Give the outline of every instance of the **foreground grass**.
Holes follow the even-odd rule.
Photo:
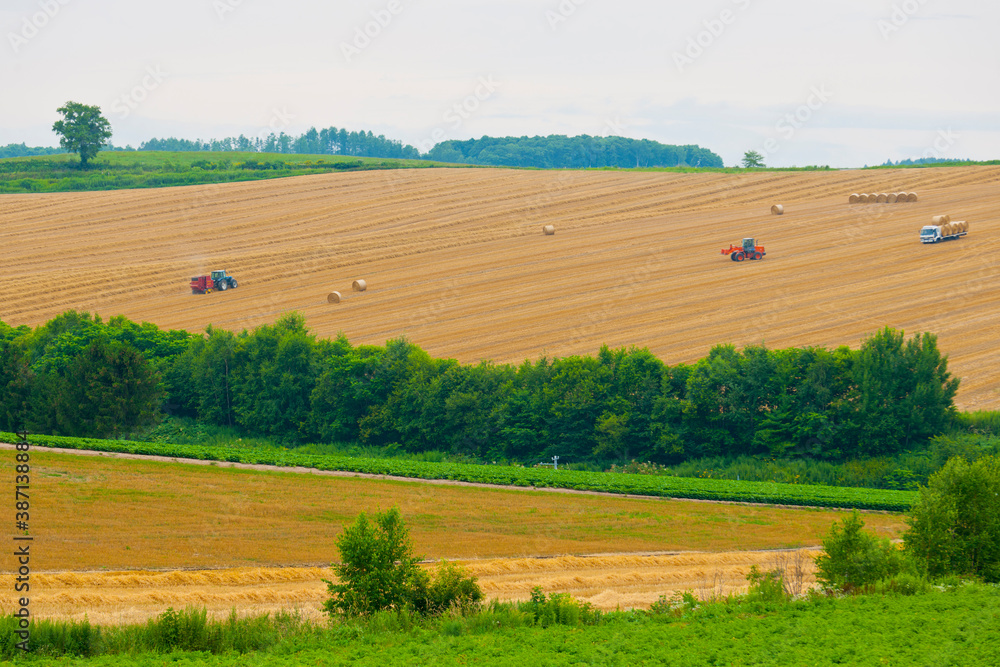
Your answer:
[[[236,152],[178,152],[148,151],[130,152],[104,151],[98,155],[87,169],[81,169],[76,154],[0,159],[0,193],[87,191],[159,187],[260,180],[273,178],[332,172],[453,166],[430,161],[323,155],[242,153]]]
[[[556,614],[534,611],[530,602],[495,606],[468,616],[454,615],[420,620],[404,614],[383,613],[366,622],[344,622],[327,627],[286,624],[283,637],[270,624],[258,622],[259,634],[273,638],[269,646],[247,654],[141,650],[92,658],[16,657],[26,664],[133,665],[190,664],[217,665],[387,665],[420,664],[560,665],[575,664],[612,665],[654,664],[687,666],[704,665],[996,665],[996,647],[1000,641],[1000,589],[982,585],[968,585],[910,596],[876,594],[842,598],[819,597],[791,602],[765,602],[744,598],[699,605],[680,605],[660,613],[637,611],[596,614],[579,607]],[[109,634],[122,637],[122,629]]]

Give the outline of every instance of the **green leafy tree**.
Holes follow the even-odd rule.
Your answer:
[[[939,471],[931,476],[926,487],[922,487],[907,519],[909,527],[904,537],[907,549],[931,577],[952,574],[980,576],[991,582],[1000,582],[1000,459],[990,455],[970,463],[962,457],[953,458]]]
[[[760,168],[765,166],[764,161],[764,157],[758,151],[751,150],[744,153],[742,160],[743,168]]]
[[[864,523],[859,512],[855,510],[840,523],[834,523],[828,536],[823,542],[824,552],[815,559],[817,570],[816,580],[828,588],[850,592],[863,589],[881,580],[897,575],[904,567],[903,554],[886,539],[880,539],[863,531]]]
[[[413,555],[407,531],[397,507],[376,515],[371,521],[365,513],[361,513],[353,525],[347,527],[337,540],[342,562],[332,565],[339,583],[325,580],[331,597],[324,603],[323,609],[331,615],[366,616],[381,610],[403,608],[412,603],[414,587],[419,577],[417,563],[419,559]]]
[[[30,412],[30,398],[32,386],[32,374],[18,340],[12,336],[8,338],[4,336],[2,329],[6,328],[7,332],[14,331],[0,322],[0,431],[14,431],[26,427]]]
[[[450,563],[441,562],[434,577],[417,566],[419,558],[413,555],[409,537],[397,507],[383,513],[376,513],[372,521],[364,512],[360,514],[353,525],[346,528],[337,541],[341,556],[341,563],[332,565],[339,582],[326,581],[331,597],[322,606],[330,616],[367,616],[383,610],[408,608],[422,614],[442,613],[454,605],[463,609],[478,605],[484,596],[474,577],[468,576],[463,569]]]
[[[68,102],[57,110],[64,118],[55,122],[53,126],[53,131],[60,135],[60,145],[69,151],[79,153],[81,161],[81,166],[86,167],[89,161],[94,158],[111,137],[112,133],[109,121],[102,116],[100,108],[96,106],[90,106],[74,102]]]
[[[942,356],[936,346],[936,336],[929,333],[918,334],[905,341],[903,332],[886,327],[864,341],[854,366],[855,393],[853,403],[856,407],[856,454],[875,456],[897,453],[940,433],[954,411],[953,400],[960,382],[947,371],[947,357]]]
[[[72,436],[115,437],[155,421],[160,393],[159,375],[138,351],[124,343],[110,342],[102,337],[94,340],[67,368],[56,402],[56,421],[61,433]]]

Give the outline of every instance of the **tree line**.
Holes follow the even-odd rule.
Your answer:
[[[930,332],[910,337],[888,327],[873,334],[858,349],[809,347],[771,350],[761,346],[716,345],[697,363],[669,366],[647,350],[602,347],[595,355],[527,360],[520,364],[464,363],[434,358],[406,339],[389,340],[384,346],[353,345],[343,336],[321,340],[309,332],[301,314],[286,314],[274,323],[236,333],[209,326],[203,335],[164,329],[118,316],[105,323],[97,316],[69,311],[36,328],[0,326],[0,429],[73,436],[116,437],[140,430],[166,415],[187,417],[202,423],[236,428],[248,435],[269,437],[287,444],[356,442],[410,452],[445,451],[485,460],[535,462],[558,454],[563,462],[621,463],[634,458],[668,464],[701,457],[747,455],[836,461],[893,454],[921,447],[946,427],[954,413],[953,398],[958,387]]]
[[[201,151],[228,152],[248,152],[292,154],[337,155],[364,157],[410,159],[420,159],[421,155],[416,148],[396,140],[388,139],[383,135],[375,135],[370,131],[349,131],[343,128],[331,127],[319,130],[314,127],[301,135],[292,136],[283,132],[251,137],[243,135],[205,141],[170,138],[154,138],[140,144],[138,151],[173,151],[178,152]]]
[[[65,148],[59,147],[30,147],[23,143],[17,144],[9,144],[5,146],[0,146],[0,159],[9,158],[52,155],[61,154],[68,152]]]
[[[616,136],[605,137],[584,135],[572,137],[561,135],[552,135],[544,137],[485,137],[463,141],[453,140],[438,143],[424,156],[431,160],[489,166],[505,166],[547,168],[582,168],[691,167],[722,168],[722,158],[710,150],[694,145],[668,145],[646,139],[637,140]]]

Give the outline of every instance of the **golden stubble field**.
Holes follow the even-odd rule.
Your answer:
[[[295,609],[318,619],[330,561],[337,559],[336,538],[359,512],[400,507],[417,553],[427,558],[457,560],[470,569],[491,599],[526,599],[537,584],[549,592],[568,592],[603,609],[647,606],[661,595],[689,589],[702,596],[743,588],[749,566],[786,567],[803,587],[813,583],[812,550],[844,512],[819,510],[410,482],[315,473],[306,474],[214,465],[55,453],[36,448],[31,453],[32,613],[44,617],[87,618],[100,623],[136,622],[162,612],[166,607],[203,606],[216,615]],[[883,537],[899,538],[905,524],[896,514],[865,513],[867,527]],[[0,576],[5,608],[13,605],[13,573]],[[12,475],[11,457],[4,456],[0,474]]]
[[[258,182],[133,191],[0,196],[0,320],[34,326],[71,307],[197,331],[209,324],[236,330],[271,322],[288,309],[303,312],[316,335],[343,333],[355,344],[379,344],[404,335],[435,356],[517,363],[527,358],[595,353],[600,345],[646,347],[670,364],[698,360],[716,343],[853,346],[882,326],[934,332],[962,384],[956,403],[963,409],[1000,409],[1000,289],[1000,166],[901,170],[720,174],[433,169],[330,174]],[[918,243],[917,232],[934,214],[971,222],[967,238],[930,247]],[[186,287],[191,274],[225,267],[241,281],[236,291],[194,297]],[[769,253],[763,262],[732,263],[718,251],[745,236],[756,236]],[[850,192],[917,191],[917,203],[849,205]],[[335,288],[346,295],[340,305],[327,304],[325,295]],[[369,291],[352,294],[351,281],[365,277]],[[785,205],[782,217],[769,214],[773,203]],[[556,235],[543,236],[541,226],[552,223]]]

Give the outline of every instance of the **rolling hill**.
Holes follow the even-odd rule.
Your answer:
[[[884,326],[936,333],[953,371],[963,382],[956,402],[964,409],[1000,409],[999,289],[1000,166],[807,172],[683,173],[466,169],[381,171],[315,175],[264,181],[145,190],[0,196],[0,319],[12,325],[37,325],[70,308],[151,321],[163,327],[199,330],[208,324],[237,330],[272,321],[284,311],[299,310],[317,335],[345,334],[354,344],[380,344],[403,335],[436,357],[518,363],[526,358],[594,353],[600,345],[647,347],[669,364],[695,361],[717,343],[764,343],[770,347],[858,345],[863,337]],[[971,222],[968,237],[938,245],[921,245],[916,233],[934,214]],[[241,281],[236,291],[195,296],[188,289],[189,276],[223,267]],[[768,249],[765,261],[734,264],[718,250],[751,235]],[[848,205],[850,192],[917,191],[918,203]],[[368,292],[350,292],[355,278],[367,279]],[[331,289],[345,296],[339,305],[326,302]],[[784,204],[785,215],[770,215],[773,203]],[[543,224],[555,225],[555,236],[542,235]]]

